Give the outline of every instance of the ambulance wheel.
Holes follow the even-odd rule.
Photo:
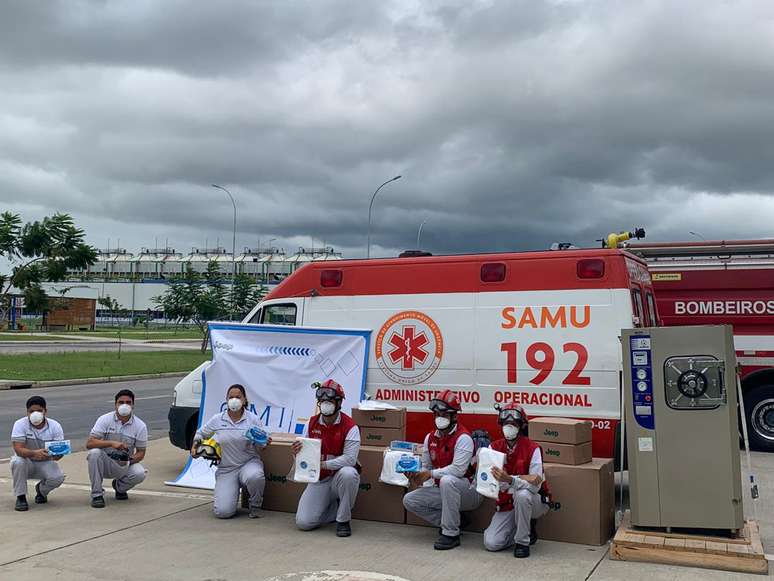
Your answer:
[[[774,452],[774,385],[761,385],[744,392],[744,398],[749,440],[752,449],[769,452]]]

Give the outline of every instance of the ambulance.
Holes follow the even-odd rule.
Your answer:
[[[531,416],[557,416],[590,419],[593,423],[593,455],[613,458],[621,406],[621,363],[620,329],[659,324],[650,276],[645,261],[620,249],[575,249],[569,250],[442,256],[417,256],[409,252],[395,258],[310,263],[289,276],[246,316],[245,323],[372,329],[365,397],[407,408],[407,438],[419,442],[434,425],[427,406],[436,393],[448,387],[458,392],[463,406],[462,422],[470,429],[482,428],[498,436],[494,405],[515,402],[523,405]],[[198,420],[202,366],[178,383],[169,415],[171,442],[188,449]]]

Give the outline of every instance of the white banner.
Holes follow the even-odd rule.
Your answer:
[[[317,412],[312,383],[332,379],[343,385],[346,396],[342,409],[347,413],[361,400],[364,394],[370,336],[371,330],[326,329],[318,328],[227,323],[209,323],[212,362],[202,375],[202,396],[199,415],[199,426],[214,414],[226,409],[225,395],[229,385],[238,384],[245,386],[250,410],[257,414],[270,431],[305,435],[309,418]],[[209,467],[209,461],[190,458],[183,471],[170,485],[210,489],[214,487],[214,467]]]

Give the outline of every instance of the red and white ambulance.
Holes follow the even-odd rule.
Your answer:
[[[407,438],[418,442],[433,426],[427,405],[437,392],[448,387],[460,392],[466,426],[497,432],[494,403],[519,402],[531,415],[586,418],[593,421],[593,451],[596,456],[613,457],[620,412],[621,354],[619,338],[621,328],[659,324],[650,276],[643,260],[618,249],[576,250],[355,260],[307,264],[284,280],[245,318],[244,322],[372,329],[366,392],[369,398],[408,408]],[[196,388],[201,367],[178,384],[170,414],[170,440],[180,447],[188,447],[196,424],[201,387]]]

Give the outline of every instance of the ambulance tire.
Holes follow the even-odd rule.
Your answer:
[[[753,450],[769,452],[774,452],[774,385],[760,385],[744,391],[744,400],[750,446]]]
[[[193,445],[193,440],[197,429],[198,423],[198,411],[188,422],[186,428],[186,446],[189,451]]]

